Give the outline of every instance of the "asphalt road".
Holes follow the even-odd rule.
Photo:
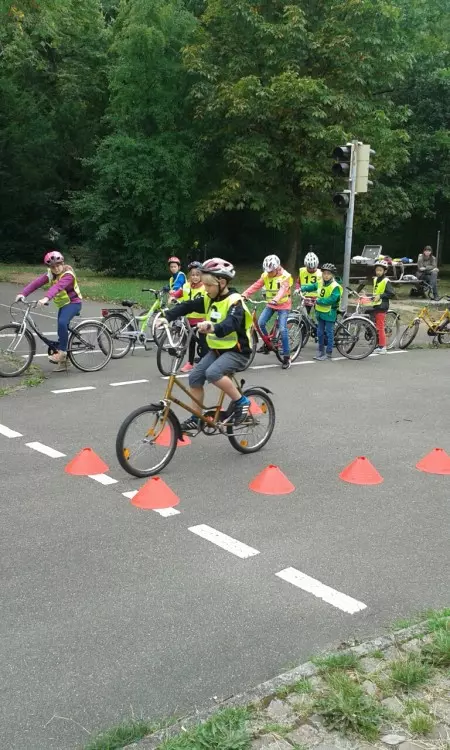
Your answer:
[[[89,740],[89,734],[131,715],[157,717],[189,711],[245,689],[307,659],[315,650],[333,647],[344,639],[378,633],[391,621],[427,607],[449,606],[449,560],[450,478],[419,473],[414,464],[434,446],[450,450],[447,409],[449,350],[419,350],[356,362],[308,363],[314,350],[308,346],[299,365],[283,373],[270,357],[259,356],[245,380],[273,389],[278,421],[271,443],[257,455],[241,456],[222,438],[197,437],[189,447],[180,448],[162,476],[180,498],[179,513],[169,517],[136,509],[122,494],[143,484],[125,474],[116,463],[114,441],[120,422],[135,407],[161,397],[164,385],[155,366],[154,353],[139,351],[93,375],[76,372],[52,374],[44,356],[40,363],[50,375],[43,385],[0,399],[0,439],[2,527],[2,617],[0,621],[0,685],[3,747],[13,750],[73,750]],[[118,481],[109,485],[63,473],[66,462],[84,446],[90,446],[110,465],[108,476]],[[250,492],[248,482],[269,463],[278,465],[296,486],[296,492],[275,498]],[[341,469],[358,455],[367,455],[384,477],[384,483],[374,487],[353,486],[337,479]],[[324,587],[312,594],[275,575],[291,567],[335,590],[334,603],[328,603]],[[255,551],[248,557],[239,557],[237,544],[226,550],[190,531],[198,525],[206,525]],[[16,288],[2,283],[0,287],[0,324],[9,319],[7,304]],[[52,458],[27,445],[36,441],[65,455]],[[84,316],[99,315],[100,305],[85,304]],[[54,319],[42,319],[42,330],[54,331]],[[88,386],[93,390],[53,393],[60,390]],[[114,387],[110,384],[144,379],[149,381]]]

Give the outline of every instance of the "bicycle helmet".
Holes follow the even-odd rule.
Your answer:
[[[305,257],[304,260],[304,265],[309,268],[317,268],[319,265],[319,260],[318,256],[314,253],[312,252],[308,252]]]
[[[386,270],[389,268],[389,263],[385,260],[376,260],[374,264],[374,268],[378,267],[382,267],[385,271]]]
[[[48,266],[64,263],[64,258],[62,254],[57,251],[49,251],[44,257],[44,264]]]
[[[188,270],[197,269],[201,269],[202,267],[202,263],[198,261],[194,261],[188,264]]]
[[[322,265],[322,271],[328,271],[332,273],[332,274],[336,274],[337,273],[337,269],[335,265],[331,263],[326,263]]]
[[[205,261],[201,267],[202,272],[220,278],[233,279],[236,273],[233,265],[224,259],[218,258],[213,258]]]
[[[281,263],[279,257],[273,254],[266,257],[263,262],[263,270],[266,272],[271,272],[276,270],[280,267]]]
[[[176,263],[180,266],[181,266],[181,262],[179,258],[175,256],[170,256],[172,257],[169,257],[167,262],[168,264],[172,263]]]

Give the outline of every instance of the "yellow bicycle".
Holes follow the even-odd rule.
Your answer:
[[[427,327],[427,333],[432,339],[432,344],[436,346],[439,344],[450,344],[450,312],[447,308],[437,320],[433,318],[428,307],[423,307],[416,317],[412,320],[404,330],[400,338],[399,345],[399,349],[406,349],[414,340],[418,332],[421,322],[424,322]],[[446,301],[450,301],[449,297]]]
[[[179,441],[184,440],[179,420],[172,408],[173,403],[193,415],[192,407],[174,396],[173,392],[175,385],[192,400],[192,396],[189,390],[177,376],[177,363],[185,354],[183,345],[174,343],[171,339],[170,327],[166,327],[166,333],[169,338],[173,359],[172,369],[164,396],[161,401],[143,406],[132,412],[121,425],[116,438],[116,456],[122,468],[130,474],[137,477],[145,477],[157,474],[170,462],[174,455]],[[199,425],[194,437],[201,433],[208,436],[225,435],[234,449],[246,455],[261,450],[271,437],[275,424],[275,408],[270,395],[271,391],[263,386],[254,386],[244,389],[245,380],[238,382],[235,376],[230,376],[241,394],[250,398],[251,406],[249,412],[244,421],[236,425],[233,424],[233,415],[229,416],[223,406],[225,394],[221,391],[217,405],[208,406],[193,398],[198,407]]]

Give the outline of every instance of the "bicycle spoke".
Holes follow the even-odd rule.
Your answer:
[[[13,377],[18,375],[25,371],[31,362],[33,354],[30,338],[31,334],[21,333],[16,324],[11,324],[0,327],[0,376],[7,377]]]

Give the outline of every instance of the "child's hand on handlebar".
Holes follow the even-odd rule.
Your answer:
[[[15,302],[23,302],[25,300],[25,296],[22,294],[18,294],[17,296],[16,294]]]
[[[214,331],[214,327],[212,323],[209,321],[203,321],[197,324],[197,330],[201,333],[211,333]]]
[[[50,301],[48,297],[45,297],[38,300],[38,306],[43,306],[48,305],[49,301]]]

